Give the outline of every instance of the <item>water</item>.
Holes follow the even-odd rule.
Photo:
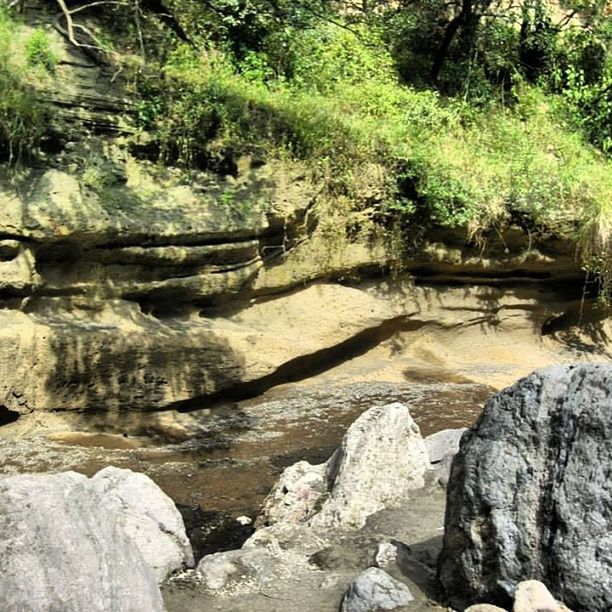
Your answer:
[[[179,443],[141,436],[130,436],[84,432],[70,432],[53,436],[53,445],[81,449],[81,460],[71,467],[89,475],[110,464],[147,473],[179,504],[209,512],[223,512],[235,516],[243,514],[253,516],[283,468],[303,458],[315,464],[325,461],[339,444],[348,426],[364,411],[374,405],[396,401],[407,403],[424,436],[446,428],[468,426],[477,418],[486,400],[494,392],[491,388],[459,379],[441,381],[424,376],[422,370],[418,376],[407,373],[413,379],[404,383],[360,382],[331,385],[289,385],[271,390],[260,398],[193,412],[189,416],[192,435]]]

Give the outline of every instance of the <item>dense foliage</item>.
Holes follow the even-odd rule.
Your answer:
[[[13,162],[32,151],[43,131],[44,119],[44,110],[36,100],[31,83],[38,77],[40,62],[49,59],[50,55],[41,60],[40,34],[36,32],[24,41],[19,41],[15,23],[0,6],[0,160],[4,159]],[[27,46],[27,62],[23,61],[23,44]]]
[[[117,63],[138,101],[134,121],[137,128],[155,139],[158,162],[232,173],[240,154],[301,157],[324,184],[329,201],[356,212],[356,220],[402,227],[412,238],[431,224],[466,228],[473,239],[485,241],[490,233],[498,235],[509,225],[518,225],[532,235],[581,236],[586,265],[608,275],[611,261],[612,206],[612,18],[605,0],[570,0],[561,3],[542,0],[519,0],[501,3],[490,0],[348,0],[344,1],[302,0],[125,0],[92,7],[107,32],[99,50],[108,61]],[[39,32],[26,49],[29,64],[53,71],[53,61]],[[18,103],[4,96],[0,139],[6,139],[7,116],[28,123]],[[0,78],[20,78],[5,62],[11,50],[0,48]],[[12,87],[25,101],[29,99],[26,87]]]

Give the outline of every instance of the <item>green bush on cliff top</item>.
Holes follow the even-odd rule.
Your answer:
[[[44,113],[41,105],[36,99],[28,81],[36,75],[36,69],[23,62],[23,50],[17,25],[0,6],[0,158],[13,162],[34,149],[39,138],[43,131]],[[38,36],[37,46],[40,47],[40,36]]]
[[[291,68],[292,79],[276,75],[264,56],[248,57],[236,66],[223,53],[213,50],[196,53],[184,46],[172,55],[163,67],[164,92],[149,90],[148,104],[153,104],[155,113],[143,116],[143,122],[162,134],[163,150],[173,161],[191,164],[214,155],[234,155],[254,147],[285,152],[309,161],[314,174],[325,178],[330,197],[351,198],[355,208],[369,209],[376,218],[402,217],[404,226],[413,219],[414,228],[427,224],[466,228],[478,239],[512,224],[519,224],[529,232],[574,237],[581,231],[590,266],[602,270],[602,260],[608,260],[612,194],[612,165],[568,122],[562,97],[548,94],[538,87],[519,81],[512,90],[513,105],[493,101],[479,108],[464,99],[445,97],[432,90],[419,90],[399,83],[390,57],[371,32],[354,33],[327,23],[301,34],[296,33],[290,55],[299,58]],[[378,182],[375,189],[363,190],[365,180]],[[372,167],[385,169],[373,178]]]

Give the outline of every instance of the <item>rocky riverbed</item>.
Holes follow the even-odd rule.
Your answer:
[[[196,539],[187,540],[183,520],[170,499],[146,475],[111,467],[101,470],[90,479],[76,473],[19,475],[0,478],[0,522],[4,529],[0,599],[3,609],[54,609],[60,601],[65,610],[93,609],[202,610],[270,612],[284,610],[368,612],[379,610],[465,610],[469,612],[567,612],[571,610],[606,612],[610,606],[609,539],[612,516],[609,487],[611,367],[581,365],[549,368],[535,373],[491,398],[475,424],[469,430],[453,429],[423,438],[406,403],[377,404],[361,413],[349,427],[336,450],[324,463],[301,460],[285,468],[265,501],[252,529],[246,516],[236,521],[245,528],[242,540],[225,552],[193,551]],[[37,585],[34,591],[24,585],[30,580]]]

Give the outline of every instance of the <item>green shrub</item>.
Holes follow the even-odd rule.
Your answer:
[[[0,10],[0,157],[6,158],[12,163],[33,150],[42,132],[44,120],[44,112],[34,95],[32,89],[28,84],[28,70],[20,61],[18,45],[17,27],[6,11]]]
[[[26,58],[29,66],[34,67],[39,67],[50,73],[54,73],[58,61],[58,57],[53,51],[48,37],[45,31],[41,28],[37,28],[28,38],[25,43]]]

